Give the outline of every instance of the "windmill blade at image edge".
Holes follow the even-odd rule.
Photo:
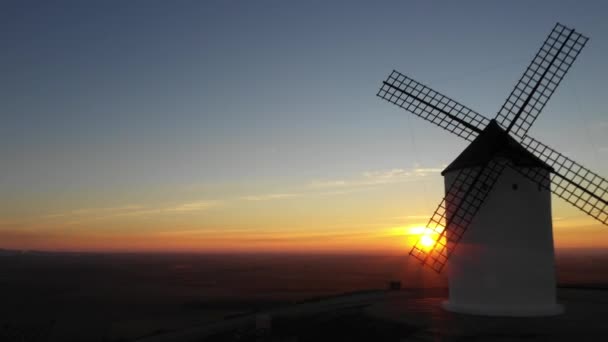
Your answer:
[[[537,53],[496,116],[497,122],[505,129],[513,134],[516,139],[523,139],[534,122],[585,45],[588,38],[575,31],[557,23]]]
[[[543,144],[531,137],[526,136],[521,144],[537,157],[553,168],[554,170],[551,180],[550,190],[555,194],[602,223],[608,226],[608,181],[604,178],[593,172],[553,149]],[[535,181],[545,188],[549,188],[548,183],[543,180],[536,170],[532,169],[525,169],[513,168],[525,176]]]
[[[409,253],[425,265],[429,266],[438,273],[442,270],[457,244],[471,223],[506,166],[507,162],[501,159],[494,159],[477,168],[467,168],[460,170],[455,179],[426,226],[426,229]]]
[[[469,141],[474,140],[479,133],[486,127],[489,122],[487,118],[451,99],[412,79],[394,70],[383,83],[377,95],[382,98],[418,116],[439,126],[448,131]]]

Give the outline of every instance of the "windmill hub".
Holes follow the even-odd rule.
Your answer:
[[[562,307],[556,303],[555,291],[556,287],[551,212],[551,192],[560,197],[602,223],[608,226],[608,181],[602,177],[528,135],[528,131],[588,40],[584,35],[557,23],[494,119],[490,120],[457,102],[394,70],[383,83],[377,95],[382,98],[472,143],[443,171],[446,193],[427,225],[427,231],[409,253],[422,263],[440,273],[448,264],[449,300],[443,305],[446,309],[460,312],[487,315],[528,316],[560,314]],[[430,246],[425,236],[438,236]]]
[[[484,128],[470,145],[450,164],[442,172],[442,176],[448,172],[474,166],[483,166],[493,159],[498,158],[506,159],[515,166],[524,168],[528,167],[541,168],[551,171],[554,171],[551,167],[527,150],[504,130],[499,126],[496,120],[491,120],[489,124]]]

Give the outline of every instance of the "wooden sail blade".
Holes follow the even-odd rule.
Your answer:
[[[467,140],[472,141],[483,129],[490,121],[480,114],[412,79],[394,70],[383,83],[377,95],[382,98],[420,117],[437,125],[450,132]]]
[[[604,224],[608,226],[608,180],[600,176],[596,173],[586,168],[569,158],[533,138],[526,136],[522,142],[525,147],[536,156],[554,169],[549,183],[538,169],[529,169],[515,168],[518,172],[535,181],[541,186],[545,188],[550,188],[552,192],[587,214]]]
[[[461,169],[427,224],[425,230],[409,253],[423,264],[430,267],[438,273],[443,269],[454,249],[471,223],[506,166],[507,162],[501,159],[494,159],[481,166]]]
[[[587,42],[588,38],[575,31],[557,23],[533,59],[498,113],[496,119],[500,125],[518,139],[523,139],[527,134],[530,128],[564,77]]]

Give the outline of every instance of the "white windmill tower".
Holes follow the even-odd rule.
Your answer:
[[[559,314],[563,309],[557,304],[551,212],[551,192],[608,226],[608,181],[547,146],[527,135],[529,129],[588,40],[582,34],[557,23],[494,119],[489,119],[396,71],[392,72],[382,86],[377,95],[471,142],[469,146],[443,171],[446,194],[427,225],[427,234],[416,243],[410,254],[439,273],[448,264],[449,300],[443,304],[446,309],[458,312],[487,315],[524,316],[537,316]]]

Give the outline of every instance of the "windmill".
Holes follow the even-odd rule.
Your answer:
[[[557,22],[494,119],[490,120],[455,101],[396,71],[391,72],[376,95],[470,142],[469,146],[444,170],[445,196],[428,222],[425,232],[409,253],[423,264],[440,273],[448,265],[449,300],[442,304],[449,311],[487,315],[526,316],[540,316],[560,313],[563,309],[556,301],[556,292],[551,210],[551,192],[560,197],[602,223],[608,226],[608,181],[602,177],[528,135],[528,131],[587,42],[588,38]]]

